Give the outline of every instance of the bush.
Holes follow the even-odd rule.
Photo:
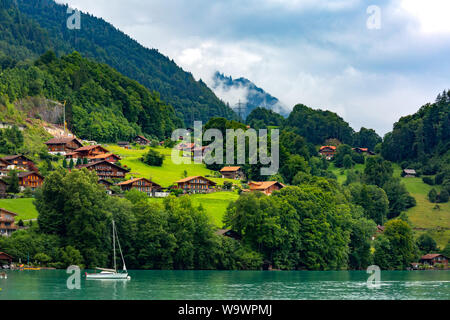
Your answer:
[[[430,185],[434,185],[435,183],[434,179],[430,177],[426,176],[422,178],[422,181],[427,184]]]
[[[442,184],[445,177],[445,173],[443,172],[440,173],[435,176],[435,183],[436,185],[440,185]]]
[[[434,188],[430,190],[428,194],[428,198],[430,202],[435,203],[437,200],[437,196],[438,196],[437,192]]]
[[[449,200],[449,194],[447,190],[442,190],[438,197],[438,199],[437,199],[439,203],[447,203]]]
[[[149,150],[149,151],[142,159],[143,162],[149,165],[154,166],[162,166],[164,158],[165,157],[158,152],[154,150]]]

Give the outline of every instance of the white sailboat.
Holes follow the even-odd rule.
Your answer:
[[[112,223],[113,235],[113,259],[114,269],[100,268],[95,268],[101,272],[97,273],[86,273],[86,279],[99,280],[129,280],[132,278],[128,275],[120,244],[115,227],[115,223],[113,219]],[[117,271],[116,258],[116,237],[123,265],[123,270],[120,272]]]

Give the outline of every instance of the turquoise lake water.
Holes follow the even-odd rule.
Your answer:
[[[450,299],[450,271],[385,271],[381,273],[381,285],[379,289],[368,289],[366,282],[369,275],[363,271],[314,272],[302,271],[287,272],[247,271],[129,271],[131,281],[93,280],[85,280],[83,271],[80,283],[81,289],[68,290],[66,282],[69,275],[63,270],[42,270],[40,271],[7,271],[8,279],[0,279],[0,300],[10,299],[79,300],[101,299],[105,300],[118,299],[132,300],[136,299],[155,300],[167,299],[172,300],[200,300],[211,299],[216,300],[244,299],[248,300],[259,299],[293,299],[297,300],[308,299],[318,300],[323,299],[395,299],[399,300],[408,299]]]

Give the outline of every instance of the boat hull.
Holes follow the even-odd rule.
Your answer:
[[[129,280],[132,278],[127,274],[129,273],[96,273],[92,274],[86,274],[86,279],[91,280]]]

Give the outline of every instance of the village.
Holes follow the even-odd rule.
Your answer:
[[[63,167],[69,170],[85,169],[95,172],[98,178],[98,184],[104,187],[107,194],[111,196],[123,196],[123,193],[133,190],[144,193],[150,198],[163,198],[173,194],[177,195],[192,194],[207,194],[219,192],[225,192],[237,188],[241,192],[261,192],[269,197],[275,191],[281,190],[285,185],[277,181],[247,181],[241,166],[224,166],[217,172],[217,176],[224,180],[224,185],[220,185],[210,177],[199,175],[187,176],[173,182],[168,186],[163,186],[153,181],[150,177],[136,176],[136,172],[131,173],[131,168],[126,165],[121,165],[121,156],[111,151],[107,147],[91,141],[83,141],[70,134],[66,136],[57,136],[45,142],[49,154],[63,158]],[[39,172],[37,164],[25,155],[19,154],[17,155],[10,155],[0,158],[0,199],[12,196],[7,194],[8,187],[7,178],[13,171],[17,176],[19,188],[22,193],[27,190],[34,191],[42,186],[45,178]],[[441,254],[426,254],[421,257],[419,261],[411,264],[410,270],[434,269],[435,267],[448,269],[448,258]],[[15,231],[22,228],[28,228],[22,222],[18,225],[14,220],[19,214],[0,207],[0,235],[9,237]],[[176,147],[183,155],[192,157],[200,151],[203,156],[208,151],[208,147],[198,147],[196,143],[187,141],[180,136]],[[117,141],[117,147],[131,153],[134,148],[142,148],[150,146],[151,141],[142,135],[137,135],[133,142]],[[336,154],[336,146],[327,145],[319,148],[318,155],[327,160],[332,160]],[[12,262],[13,258],[6,253],[0,251],[0,266],[7,268],[17,267]],[[239,240],[241,235],[229,229],[218,229],[216,234]],[[352,151],[367,156],[372,156],[376,154],[366,148],[354,147]],[[406,169],[402,171],[402,177],[414,177],[416,173],[413,169]],[[378,225],[372,240],[385,231],[383,226]],[[113,190],[121,190],[120,195]],[[163,147],[164,142],[158,144]],[[246,187],[242,188],[244,182]]]

